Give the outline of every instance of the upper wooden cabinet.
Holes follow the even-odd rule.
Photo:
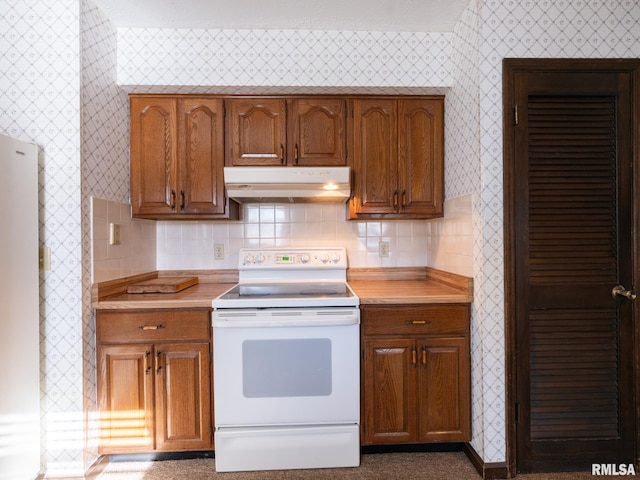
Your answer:
[[[234,98],[226,100],[227,113],[226,124],[226,164],[236,166],[342,166],[347,164],[346,133],[346,98],[305,98]]]
[[[131,126],[130,154],[131,158],[131,203],[134,217],[162,219],[183,218],[238,219],[238,209],[237,203],[226,201],[223,179],[224,151],[223,99],[208,97],[146,95],[132,95],[130,100]]]
[[[353,196],[350,202],[349,216],[353,219],[382,218],[434,218],[443,216],[444,184],[444,97],[434,97],[427,99],[362,98],[353,100],[353,154],[350,162],[354,172]]]

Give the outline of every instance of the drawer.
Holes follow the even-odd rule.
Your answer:
[[[361,306],[362,335],[412,335],[469,334],[470,309],[469,305],[399,305]]]
[[[183,309],[169,310],[135,311],[98,311],[96,317],[96,338],[98,343],[126,343],[195,340],[211,341],[211,318],[210,311],[206,309],[196,310],[187,310]]]

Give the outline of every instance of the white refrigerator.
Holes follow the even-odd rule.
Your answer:
[[[0,480],[35,479],[40,469],[40,400],[39,377],[39,290],[38,219],[38,149],[36,145],[0,134]]]

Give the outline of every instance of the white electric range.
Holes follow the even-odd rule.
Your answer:
[[[346,282],[347,256],[344,248],[302,248],[241,249],[239,256],[239,283],[213,301],[215,440],[216,471],[231,471],[318,468],[358,466],[360,459],[359,429],[360,407],[359,300]]]

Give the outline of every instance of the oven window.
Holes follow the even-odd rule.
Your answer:
[[[248,398],[327,396],[332,392],[331,341],[327,338],[313,339],[305,339],[244,340],[242,348],[242,364],[243,395]]]

